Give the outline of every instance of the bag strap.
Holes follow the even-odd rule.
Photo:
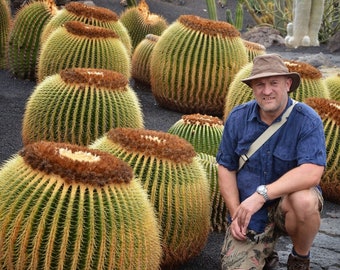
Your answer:
[[[272,136],[287,120],[293,108],[298,102],[294,100],[293,99],[293,103],[286,111],[282,116],[280,121],[276,122],[267,128],[251,145],[247,153],[240,156],[239,161],[239,167],[238,171],[239,171],[254,153]]]

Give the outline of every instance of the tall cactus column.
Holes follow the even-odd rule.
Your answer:
[[[75,270],[86,269],[159,269],[161,257],[160,234],[155,213],[146,193],[134,176],[130,166],[111,155],[103,152],[73,145],[47,142],[39,142],[28,145],[4,165],[0,171],[0,269],[29,269],[36,270],[69,269]]]
[[[205,245],[210,227],[210,205],[209,186],[204,169],[200,163],[191,144],[177,136],[163,132],[142,129],[122,128],[116,128],[110,130],[107,134],[93,143],[90,147],[108,152],[127,162],[133,169],[135,174],[141,181],[144,188],[147,192],[157,214],[162,232],[162,244],[164,256],[162,262],[163,266],[173,266],[184,262],[200,253]]]
[[[235,75],[244,64],[248,63],[248,57],[245,46],[241,38],[238,30],[228,23],[222,22],[218,22],[191,15],[182,15],[163,32],[155,46],[152,53],[150,68],[151,86],[153,94],[159,105],[166,108],[188,114],[197,113],[219,116],[223,115],[224,100],[231,82]]]

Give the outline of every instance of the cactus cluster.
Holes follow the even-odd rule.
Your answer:
[[[162,253],[160,237],[160,231],[155,213],[146,193],[134,176],[131,167],[122,161],[107,153],[74,145],[41,141],[27,146],[5,163],[0,170],[0,269],[26,269],[39,270],[62,269],[155,269],[159,269]]]
[[[162,238],[163,256],[162,265],[167,267],[182,263],[200,253],[205,245],[210,227],[210,207],[209,186],[204,169],[197,157],[192,145],[182,138],[165,132],[142,129],[124,128],[116,128],[111,130],[101,138],[97,139],[90,147],[111,153],[129,164],[147,192],[157,214],[162,232]]]
[[[320,184],[323,191],[323,195],[326,200],[340,204],[340,200],[339,196],[340,190],[340,143],[339,139],[340,129],[340,103],[339,101],[322,98],[311,97],[305,100],[306,104],[312,107],[320,116],[323,122],[326,143],[327,157],[327,165]]]
[[[56,10],[56,5],[50,5],[46,2],[42,1],[34,1],[27,4],[20,9],[14,19],[14,24],[9,37],[8,60],[9,70],[17,77],[23,79],[36,80],[36,73],[38,58],[40,47],[40,39],[43,28],[52,17]]]
[[[46,25],[41,36],[42,43],[43,43],[52,32],[67,21],[79,21],[90,25],[107,28],[115,32],[119,37],[123,43],[126,47],[127,51],[131,54],[132,46],[131,39],[127,30],[120,20],[118,15],[114,12],[106,8],[95,6],[91,6],[84,3],[78,2],[71,2],[66,4],[64,8],[58,11],[58,12]]]
[[[231,80],[244,64],[248,63],[248,58],[246,50],[238,30],[228,23],[214,21],[191,15],[182,15],[163,32],[153,50],[150,67],[151,83],[152,92],[159,105],[166,108],[188,114],[197,113],[219,116],[223,114],[224,101]]]
[[[9,5],[9,2],[6,0],[0,0],[0,69],[6,69],[7,67],[7,60],[8,40],[10,31],[11,17],[11,13]]]
[[[109,29],[101,27],[88,25],[78,21],[67,21],[63,26],[59,27],[49,35],[46,41],[42,43],[41,52],[39,57],[37,77],[40,83],[46,77],[58,73],[63,69],[76,67],[83,68],[95,68],[112,70],[123,74],[130,79],[130,67],[131,63],[130,56],[126,48],[116,33]]]
[[[38,84],[27,101],[23,121],[22,136],[24,144],[27,144],[41,140],[60,142],[65,142],[82,145],[87,145],[114,127],[129,127],[140,128],[144,127],[142,110],[138,99],[133,89],[129,86],[127,78],[120,73],[108,70],[79,68],[61,70],[59,74],[51,75]]]

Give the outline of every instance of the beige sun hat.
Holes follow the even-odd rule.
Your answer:
[[[265,55],[260,55],[254,58],[253,63],[253,68],[250,77],[240,80],[249,86],[251,86],[251,81],[255,79],[274,76],[287,76],[292,79],[292,83],[290,88],[289,93],[292,92],[298,88],[300,84],[300,77],[299,73],[295,72],[290,72],[284,62],[280,55],[276,54],[263,54]]]

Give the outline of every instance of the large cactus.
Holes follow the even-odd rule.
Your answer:
[[[9,4],[10,3],[6,0],[0,0],[0,69],[6,69],[7,67],[7,57],[8,41],[10,29],[11,19],[11,14]]]
[[[144,0],[141,0],[138,6],[131,7],[124,11],[120,16],[120,20],[124,25],[127,29],[131,38],[133,51],[137,46],[148,34],[161,35],[168,26],[166,19],[159,15],[151,13],[148,6]]]
[[[329,76],[324,79],[325,81],[325,83],[329,91],[330,97],[330,99],[340,101],[340,73],[336,74],[334,74]]]
[[[299,87],[293,92],[288,95],[298,101],[303,101],[307,98],[312,97],[329,98],[330,95],[321,73],[318,69],[307,63],[298,61],[290,60],[285,60],[285,64],[290,72],[298,72],[301,77],[301,83]],[[253,98],[253,94],[251,88],[242,82],[240,81],[243,79],[249,77],[254,63],[249,63],[243,67],[235,77],[229,89],[228,93],[226,97],[224,111],[224,121],[232,109],[232,108],[239,104],[247,102]]]
[[[84,3],[78,2],[71,2],[66,4],[64,8],[58,11],[58,12],[46,25],[42,34],[41,39],[43,43],[46,40],[50,33],[66,22],[69,21],[80,21],[90,25],[102,27],[113,30],[119,37],[123,43],[126,47],[129,53],[131,54],[132,45],[130,36],[126,28],[119,19],[119,16],[115,12],[110,10],[106,8],[95,6],[91,6]]]
[[[76,67],[85,68],[95,68],[112,70],[123,74],[130,79],[130,70],[131,60],[126,48],[116,33],[109,29],[96,26],[92,26],[76,21],[67,21],[64,25],[59,27],[49,35],[46,41],[42,44],[41,53],[39,57],[38,68],[38,81],[41,82],[45,77],[59,72],[64,69]]]
[[[159,228],[155,213],[146,193],[134,176],[131,168],[127,164],[107,153],[73,145],[48,142],[37,142],[27,146],[3,165],[0,172],[0,269],[29,269],[36,270],[69,269],[73,270],[88,269],[159,269],[162,253]]]
[[[211,230],[219,232],[226,230],[227,226],[227,220],[226,218],[228,214],[228,210],[225,204],[222,196],[220,192],[218,181],[218,175],[216,157],[205,153],[197,153],[198,157],[206,172],[207,177],[210,187],[211,212],[210,223],[211,221]]]
[[[175,123],[168,129],[168,133],[176,135],[186,140],[193,145],[194,148],[197,153],[205,153],[214,156],[216,156],[221,140],[224,127],[222,120],[217,117],[207,115],[197,114],[192,114],[188,115],[183,115],[182,118]]]
[[[124,127],[143,128],[143,116],[140,104],[138,98],[133,90],[129,85],[127,79],[121,74],[113,71],[97,69],[74,68],[63,70],[59,74],[51,75],[37,85],[27,102],[23,120],[23,127],[22,136],[24,144],[30,143],[41,140],[45,140],[59,142],[65,142],[82,145],[87,145],[114,127]]]
[[[22,7],[16,15],[14,20],[14,24],[9,37],[8,62],[10,71],[17,77],[23,79],[36,80],[36,73],[38,58],[40,47],[40,38],[44,27],[56,11],[56,6],[42,1],[34,1]]]
[[[209,187],[205,172],[197,157],[192,145],[180,137],[164,132],[141,129],[121,128],[116,128],[111,130],[89,147],[109,152],[126,162],[133,168],[135,174],[141,181],[157,213],[162,232],[162,245],[164,254],[162,266],[170,266],[185,262],[190,258],[199,254],[205,245],[209,231],[210,225],[209,219],[210,215]]]
[[[155,45],[159,38],[159,36],[158,35],[148,34],[137,46],[134,51],[132,57],[131,66],[132,64],[132,74],[131,74],[133,78],[140,82],[150,85],[150,62],[152,52]]]
[[[327,158],[327,164],[326,169],[322,177],[320,186],[321,185],[325,199],[340,204],[340,196],[339,198],[340,190],[340,102],[338,101],[322,98],[311,98],[306,99],[306,103],[312,107],[320,116],[323,122],[326,142]]]
[[[151,66],[150,70],[152,91],[158,104],[163,107],[188,114],[198,113],[219,116],[223,115],[224,100],[227,93],[229,85],[232,79],[242,66],[248,62],[248,58],[247,53],[239,32],[231,25],[225,22],[218,22],[191,15],[182,15],[163,32],[154,48],[151,59]]]

